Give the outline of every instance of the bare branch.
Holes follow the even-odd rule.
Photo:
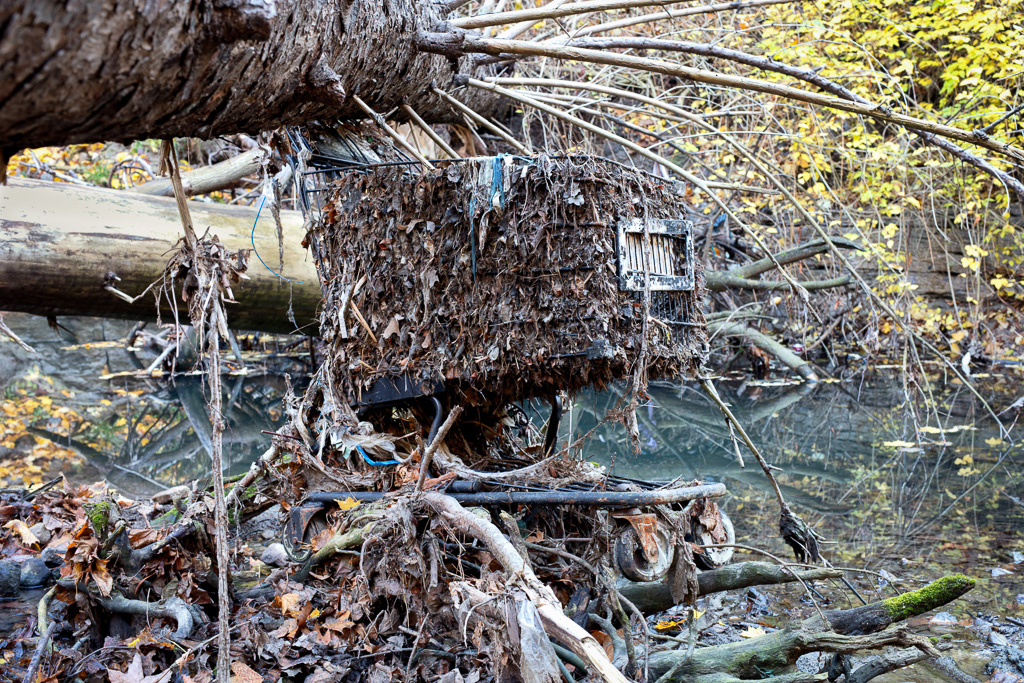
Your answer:
[[[817,93],[748,77],[736,76],[675,64],[665,61],[597,50],[525,41],[517,41],[465,36],[462,46],[463,51],[496,55],[519,54],[618,66],[665,74],[697,82],[774,95],[797,101],[865,116],[904,127],[911,130],[927,132],[966,142],[1001,153],[1019,162],[1024,162],[1024,150],[1009,144],[1000,142],[985,135],[895,112],[881,105],[853,102],[829,95]],[[421,47],[428,50],[431,44],[424,42]]]
[[[434,87],[433,91],[447,102],[479,124],[489,129],[522,153],[526,155],[533,155],[532,150],[525,146],[498,126],[470,108],[466,105],[446,92]]]
[[[420,162],[424,169],[432,171],[434,167],[408,140],[388,125],[381,115],[376,112],[371,108],[360,98],[356,95],[352,95],[353,99],[358,106],[381,128],[404,149]]]
[[[563,39],[550,42],[596,49],[638,49],[682,52],[707,57],[724,59],[763,70],[782,74],[810,83],[845,100],[869,106],[876,106],[839,83],[820,75],[819,71],[786,64],[765,56],[754,55],[740,51],[710,44],[648,38],[617,37],[613,38],[575,38],[570,41]],[[984,171],[1015,191],[1024,202],[1024,184],[1009,174],[996,168],[984,159],[973,154],[952,142],[945,140],[930,132],[918,130],[912,130],[923,140]],[[977,137],[985,134],[980,131],[970,131]]]
[[[0,331],[22,347],[29,352],[34,354],[37,353],[34,348],[25,342],[4,323],[3,314],[0,312]]]
[[[414,123],[430,137],[444,153],[448,154],[450,158],[456,159],[461,158],[448,143],[444,141],[430,125],[420,117],[418,113],[407,104],[400,105],[402,110],[408,117]]]
[[[574,32],[575,37],[580,37],[611,30],[669,19],[673,19],[698,14],[704,14],[743,9],[779,4],[789,4],[795,2],[803,2],[807,0],[735,0],[730,2],[668,10],[620,19],[590,26],[583,27]]]
[[[536,20],[529,19],[518,23],[500,34],[497,37],[501,39],[514,39],[526,32],[536,24]],[[567,0],[553,0],[540,9],[545,10],[553,10],[562,6]]]
[[[467,29],[476,29],[491,26],[511,24],[526,21],[534,21],[599,11],[660,6],[679,3],[686,0],[586,0],[556,7],[548,6],[537,8],[492,13],[454,19],[449,22],[452,26]]]

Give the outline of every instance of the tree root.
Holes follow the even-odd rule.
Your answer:
[[[181,640],[190,638],[197,624],[202,622],[202,616],[198,609],[190,605],[180,598],[173,597],[157,602],[152,602],[130,599],[116,593],[109,597],[100,597],[96,600],[103,608],[116,613],[140,616],[165,618],[174,619],[178,627],[173,634],[175,638]]]
[[[196,626],[204,621],[204,617],[199,608],[189,604],[177,596],[154,602],[126,598],[116,590],[109,596],[98,595],[97,587],[80,584],[70,579],[60,579],[56,585],[72,591],[87,591],[97,604],[110,612],[152,618],[174,619],[176,627],[173,637],[179,640],[190,638]]]
[[[608,658],[602,646],[591,634],[563,614],[560,603],[550,588],[539,580],[524,559],[510,542],[493,523],[478,516],[467,510],[451,497],[437,493],[423,493],[422,497],[430,505],[454,528],[475,538],[485,545],[509,575],[509,583],[518,583],[529,600],[536,608],[548,636],[560,641],[587,663],[589,670],[611,683],[626,683],[627,680]]]

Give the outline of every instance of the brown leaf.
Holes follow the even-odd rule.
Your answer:
[[[392,317],[392,318],[382,335],[382,339],[387,339],[392,336],[400,334],[400,327],[398,319],[396,317]]]
[[[287,593],[277,598],[282,615],[288,617],[298,616],[299,612],[299,607],[302,601],[302,596],[297,593]]]
[[[148,676],[144,675],[141,655],[137,651],[127,671],[123,673],[115,669],[107,669],[108,676],[111,683],[166,683],[171,679],[174,669],[170,668],[161,673]],[[258,680],[262,681],[262,677]]]
[[[276,629],[268,634],[270,636],[276,638],[289,638],[294,637],[298,630],[298,623],[296,619],[292,618],[288,618]]]
[[[92,577],[101,592],[105,597],[109,597],[113,585],[113,581],[112,577],[107,569],[107,560],[97,560],[94,567],[91,571]]]
[[[338,615],[338,618],[324,625],[324,628],[331,630],[342,632],[354,626],[354,622],[350,618],[350,613],[347,609],[346,611]]]
[[[232,677],[231,678],[232,683],[262,683],[264,677],[240,661],[236,661],[231,664]]]
[[[163,532],[158,529],[153,529],[133,529],[129,530],[129,539],[133,548],[141,548],[149,545],[157,541],[163,536]]]
[[[23,545],[31,547],[38,545],[40,541],[24,522],[19,519],[13,519],[3,526],[5,528],[17,534],[21,537]]]

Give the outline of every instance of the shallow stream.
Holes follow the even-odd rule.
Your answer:
[[[956,657],[970,673],[985,680],[985,664],[1006,638],[1019,644],[1024,627],[1024,449],[1010,440],[1021,430],[1002,432],[980,400],[931,361],[908,373],[902,367],[862,365],[842,379],[813,385],[720,378],[718,388],[769,461],[778,467],[782,494],[825,540],[824,554],[834,565],[858,569],[849,575],[854,588],[869,602],[959,571],[979,580],[976,589],[945,611],[914,620],[915,630],[954,636]],[[75,485],[104,480],[127,496],[140,497],[208,474],[209,425],[198,378],[141,380],[127,375],[153,359],[134,357],[123,346],[133,324],[89,319],[62,319],[55,330],[44,319],[10,314],[6,323],[40,352],[36,357],[0,339],[0,486],[36,485],[61,472]],[[695,385],[660,384],[650,387],[651,403],[640,410],[641,450],[636,455],[622,424],[601,421],[621,397],[614,391],[582,394],[564,414],[560,432],[562,444],[592,432],[582,448],[582,456],[609,466],[616,475],[656,480],[705,478],[726,483],[730,492],[721,504],[736,525],[737,542],[791,561],[792,553],[778,538],[778,503],[765,477],[746,448],[736,446],[718,410]],[[285,349],[278,340],[253,336],[242,340],[249,362],[225,379],[225,456],[227,473],[240,472],[269,445],[269,432],[279,423],[286,373],[299,385],[310,367],[307,348]],[[801,588],[754,590],[734,599],[719,626],[724,629],[776,628],[794,615],[815,609]],[[1008,428],[1022,414],[1008,407],[1024,393],[1024,367],[1011,363],[977,371],[973,385]],[[15,629],[33,609],[39,596],[25,595],[17,602],[0,604],[0,636]],[[859,603],[853,592],[839,584],[821,591],[818,602],[842,608]],[[934,675],[921,667],[900,672],[895,680],[928,680]],[[766,559],[741,551],[736,559]]]

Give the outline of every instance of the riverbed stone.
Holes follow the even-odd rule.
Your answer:
[[[61,552],[53,548],[44,548],[39,557],[45,562],[48,567],[60,567],[64,565],[64,553]]]
[[[35,587],[44,585],[50,582],[51,578],[51,571],[44,560],[40,558],[32,557],[22,562],[20,572],[20,585],[23,587]]]
[[[989,661],[986,672],[991,675],[997,671],[1009,672],[1019,676],[1024,676],[1024,649],[1014,645],[1006,644]]]
[[[276,567],[282,567],[286,565],[289,558],[283,544],[279,543],[273,543],[268,546],[261,556],[261,561],[268,565]]]
[[[42,522],[40,522],[30,527],[30,530],[35,536],[38,539],[41,546],[46,546],[52,538],[51,532],[46,528]]]
[[[12,560],[0,560],[0,597],[14,597],[18,595],[20,586],[21,567],[18,563]]]

